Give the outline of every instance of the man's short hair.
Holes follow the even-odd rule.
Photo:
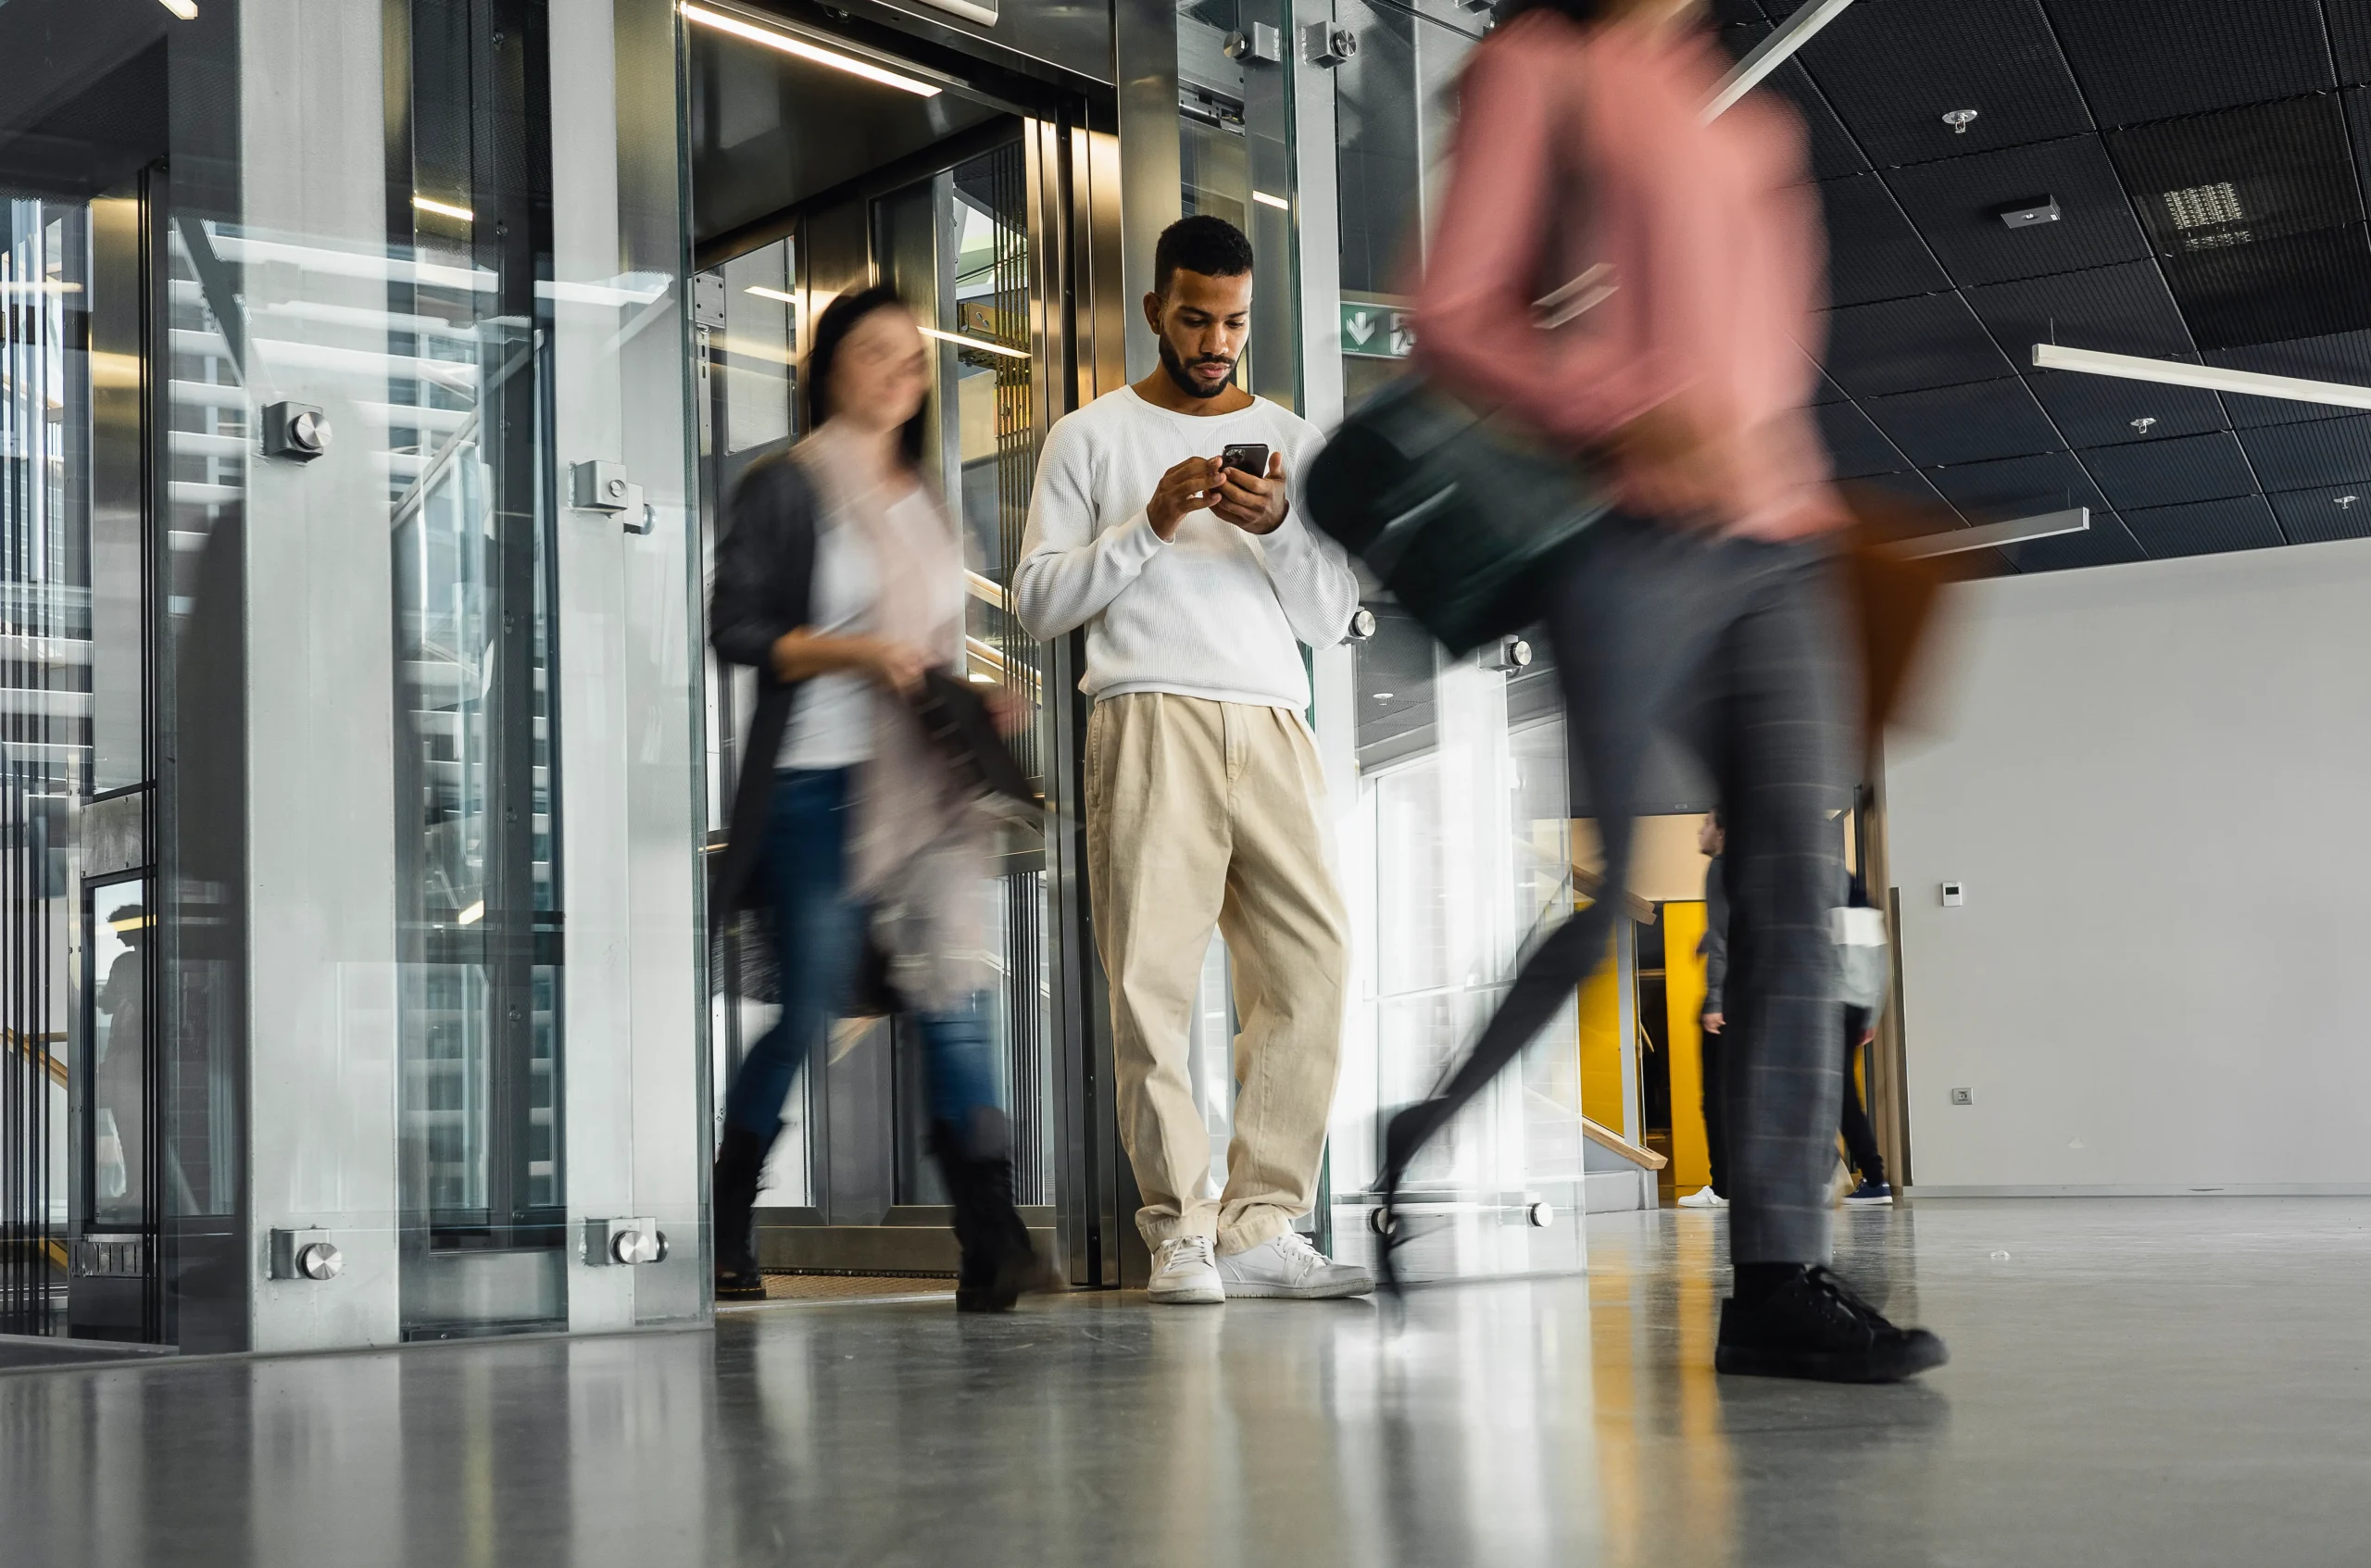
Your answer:
[[[1155,256],[1155,292],[1165,296],[1177,270],[1183,270],[1211,277],[1240,276],[1253,271],[1254,254],[1248,237],[1233,224],[1214,215],[1199,214],[1182,219],[1164,229],[1157,243]]]

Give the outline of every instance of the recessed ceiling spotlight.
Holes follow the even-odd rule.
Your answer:
[[[2053,195],[2044,195],[1999,209],[1996,215],[2006,227],[2013,230],[2057,222],[2061,217],[2061,209]]]
[[[1962,108],[1945,112],[1940,118],[1943,122],[1951,127],[1955,134],[1964,134],[1969,125],[1978,118],[1979,111],[1970,108]]]
[[[2155,417],[2143,417],[2135,419],[2130,421],[2131,428],[2142,435],[2146,435],[2155,423],[2159,422]]]

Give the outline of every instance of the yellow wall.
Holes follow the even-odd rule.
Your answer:
[[[1672,1173],[1675,1190],[1683,1196],[1710,1183],[1710,1169],[1706,1132],[1700,1114],[1702,1072],[1700,1017],[1705,990],[1705,964],[1696,949],[1706,927],[1706,905],[1700,900],[1665,903],[1662,908],[1669,1073],[1673,1123]]]
[[[1583,1115],[1616,1133],[1628,1133],[1624,1098],[1618,979],[1610,939],[1605,960],[1577,990],[1578,1028]]]

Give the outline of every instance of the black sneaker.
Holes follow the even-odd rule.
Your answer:
[[[1945,1363],[1949,1355],[1941,1339],[1926,1330],[1896,1328],[1825,1266],[1812,1266],[1775,1288],[1757,1306],[1743,1310],[1733,1297],[1724,1301],[1714,1362],[1720,1374],[1856,1383],[1897,1382]]]

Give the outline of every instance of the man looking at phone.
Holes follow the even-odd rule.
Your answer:
[[[1305,525],[1291,501],[1291,476],[1304,471],[1321,439],[1306,420],[1234,384],[1250,319],[1254,254],[1235,226],[1205,214],[1174,223],[1160,237],[1145,314],[1159,341],[1159,369],[1058,421],[1044,445],[1012,597],[1020,621],[1041,639],[1087,627],[1085,690],[1095,701],[1085,746],[1088,873],[1097,939],[1111,992],[1120,1127],[1144,1201],[1136,1221],[1154,1259],[1150,1296],[1168,1303],[1218,1302],[1231,1296],[1323,1298],[1371,1290],[1366,1272],[1326,1260],[1290,1228],[1311,1208],[1336,1073],[1348,966],[1347,913],[1331,869],[1319,759],[1303,718],[1311,695],[1300,646],[1339,643],[1357,607],[1358,587],[1338,547]],[[1188,1024],[1212,927],[1228,940],[1240,1027],[1234,1058],[1237,1088],[1223,1194],[1209,1197],[1210,1139],[1189,1080]]]

